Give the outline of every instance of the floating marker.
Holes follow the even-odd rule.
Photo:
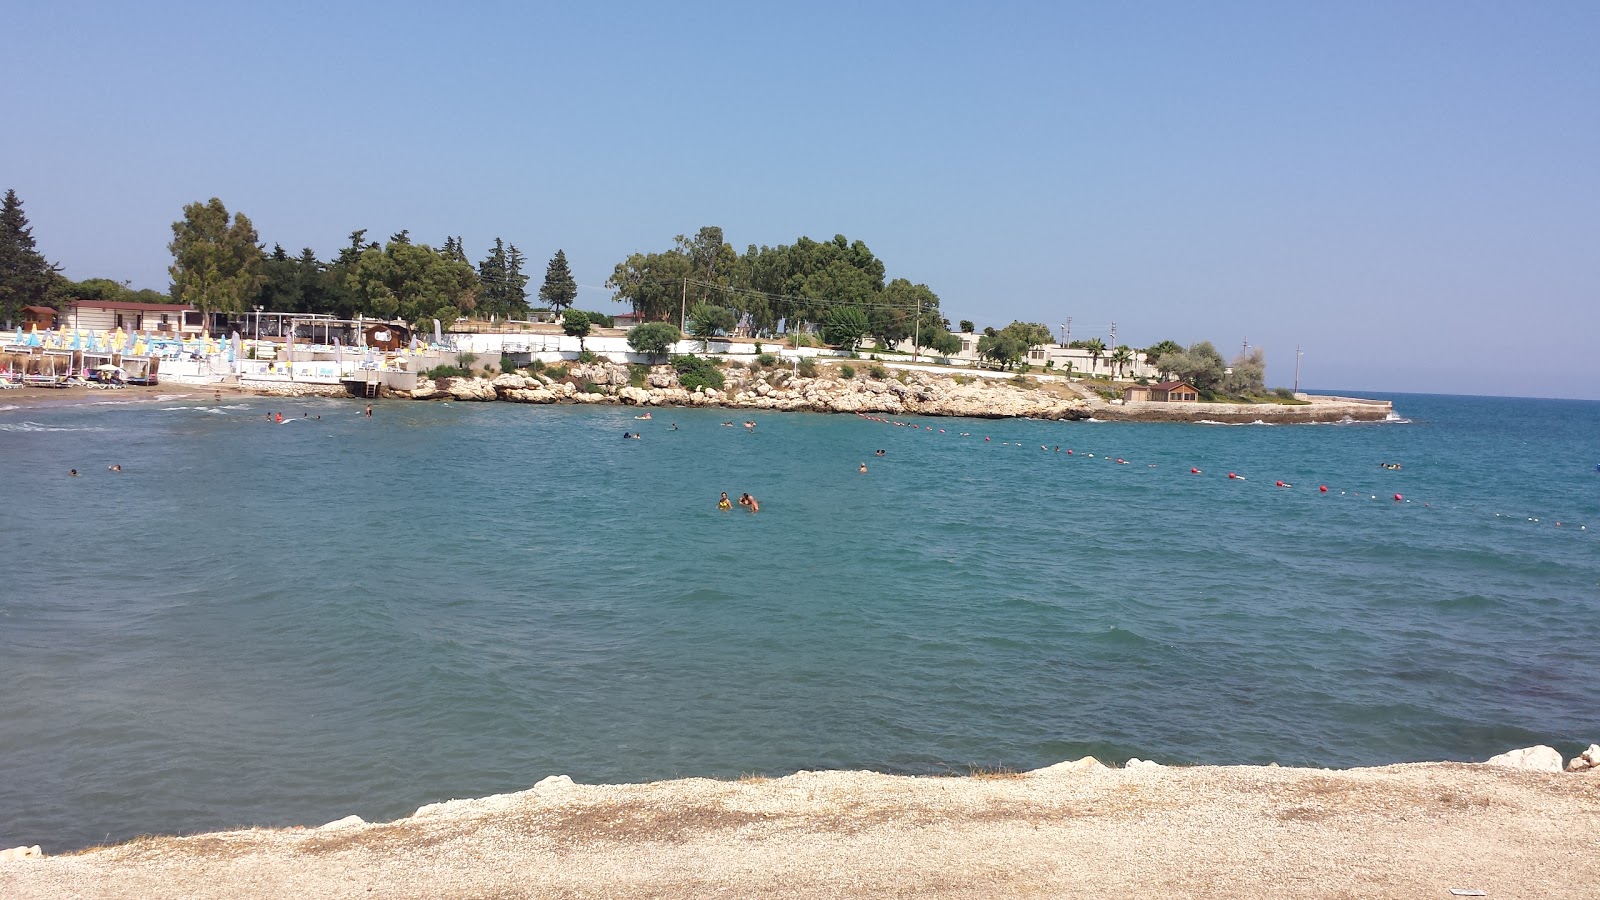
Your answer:
[[[1327,493],[1329,488],[1324,484],[1319,487],[1319,491],[1323,493]]]
[[[1202,474],[1200,469],[1196,467],[1191,467],[1190,473],[1196,475]]]
[[[1277,480],[1276,483],[1276,487],[1283,488],[1291,488],[1292,485],[1281,480]]]
[[[1398,502],[1404,499],[1402,494],[1397,493],[1393,495],[1393,499]]]

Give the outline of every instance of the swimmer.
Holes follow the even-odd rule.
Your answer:
[[[118,464],[113,464],[107,468],[111,471],[120,473],[122,471],[122,467]]]
[[[759,512],[760,508],[759,502],[751,494],[745,493],[740,498],[740,505],[745,506],[750,512],[754,513]]]
[[[886,455],[886,451],[882,449],[875,450],[875,455],[879,457],[883,457]]]
[[[747,431],[753,431],[756,423],[753,421],[746,421],[743,423]]]
[[[726,492],[721,492],[721,495],[717,505],[718,509],[724,511],[729,510],[733,507]]]
[[[648,420],[652,418],[651,413],[647,412],[645,414],[638,416],[633,417],[637,420]]]
[[[859,464],[858,472],[862,474],[867,474],[868,470],[867,466],[864,461]]]
[[[78,477],[79,475],[78,471],[74,468],[69,470],[69,477]],[[864,472],[864,466],[863,469]]]
[[[631,439],[638,440],[642,440],[642,433],[638,432],[634,432]]]
[[[671,423],[670,430],[677,431],[678,427],[675,422]]]
[[[372,417],[372,406],[370,403],[366,405],[365,412],[365,417],[369,418]]]

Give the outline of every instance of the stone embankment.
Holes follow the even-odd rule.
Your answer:
[[[541,374],[503,374],[493,379],[455,378],[419,382],[417,390],[395,393],[417,399],[453,399],[463,401],[502,401],[541,404],[564,403],[610,403],[646,407],[716,407],[737,409],[996,418],[1082,419],[1090,416],[1087,402],[1079,397],[1055,392],[1039,386],[911,372],[884,379],[835,377],[829,373],[806,379],[783,369],[752,371],[738,367],[727,372],[725,388],[684,389],[671,367],[653,367],[640,386],[630,385],[630,370],[623,366],[599,363],[573,366],[560,381]]]

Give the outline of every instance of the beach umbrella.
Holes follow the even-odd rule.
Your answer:
[[[22,345],[24,340],[23,328],[19,325],[16,332],[15,343],[18,345]]]
[[[435,344],[442,345],[443,343],[440,321],[436,318],[432,320],[433,323],[434,339]]]
[[[37,325],[35,322],[31,327],[30,331],[27,337],[25,345],[29,347],[38,347],[42,346],[42,341],[38,334]]]

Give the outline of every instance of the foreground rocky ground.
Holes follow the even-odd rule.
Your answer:
[[[520,793],[427,806],[397,823],[365,824],[353,818],[311,830],[261,830],[142,840],[76,855],[0,862],[0,896],[11,898],[98,897],[883,897],[887,896],[1137,898],[1208,897],[1449,898],[1452,889],[1479,890],[1491,898],[1592,898],[1600,881],[1600,775],[1441,762],[1338,771],[1260,767],[1169,768],[1135,761],[1118,770],[1084,759],[1028,773],[918,779],[858,772],[828,772],[726,782],[696,779],[640,785],[580,786],[558,775]]]

